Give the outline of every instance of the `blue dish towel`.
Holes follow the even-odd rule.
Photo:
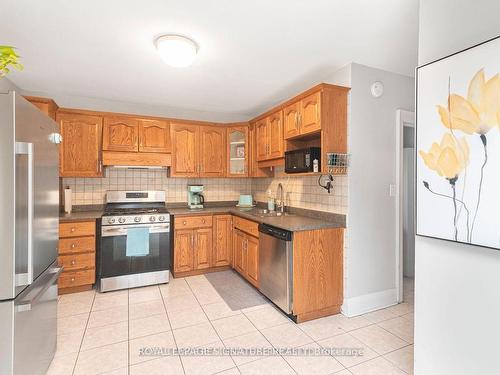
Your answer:
[[[144,256],[149,255],[149,228],[127,228],[126,249],[126,256],[129,257],[140,256]]]

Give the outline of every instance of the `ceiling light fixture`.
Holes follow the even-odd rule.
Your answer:
[[[185,67],[191,65],[196,57],[198,50],[198,45],[191,39],[184,36],[172,34],[162,35],[155,40],[155,46],[163,61],[167,64],[174,67]]]

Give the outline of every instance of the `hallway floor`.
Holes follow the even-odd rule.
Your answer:
[[[226,271],[225,277],[234,287],[233,300],[226,302],[227,296],[217,290],[207,277],[203,275],[171,280],[168,284],[100,294],[92,291],[60,296],[58,308],[58,349],[48,374],[104,374],[111,375],[140,374],[204,374],[305,374],[372,375],[413,374],[413,280],[405,279],[404,303],[358,317],[348,318],[340,314],[297,325],[292,322],[232,271]],[[288,353],[266,357],[254,352],[252,356],[224,355],[173,355],[163,356],[141,355],[139,350],[161,348],[165,349],[186,348],[300,348],[305,349],[332,348],[359,348],[364,352],[361,356],[322,355],[318,356],[299,356]],[[229,307],[240,301],[247,301],[252,298],[251,307],[234,310]]]

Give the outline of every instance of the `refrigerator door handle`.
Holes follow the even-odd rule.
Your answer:
[[[49,279],[45,283],[41,289],[36,293],[36,295],[31,298],[26,300],[22,300],[21,302],[15,304],[15,308],[16,312],[30,311],[37,302],[39,298],[43,295],[48,288],[54,284],[63,270],[63,267],[57,267],[59,268],[54,268]]]
[[[27,198],[27,233],[27,273],[18,275],[18,279],[15,284],[19,286],[24,285],[30,285],[33,281],[33,218],[34,214],[33,183],[34,161],[33,152],[33,143],[23,142],[16,142],[15,147],[16,154],[27,155],[28,159],[28,180],[27,187],[28,191]]]

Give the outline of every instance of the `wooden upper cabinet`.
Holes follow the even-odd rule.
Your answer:
[[[62,142],[60,146],[60,177],[103,177],[101,155],[101,140],[103,119],[99,116],[87,115],[70,113],[58,112],[55,118],[59,124],[62,137]]]
[[[199,135],[199,144],[200,148],[199,153],[199,177],[223,177],[225,174],[226,152],[226,128],[219,126],[200,126]]]
[[[293,137],[300,135],[299,123],[300,109],[300,102],[297,102],[287,106],[283,110],[283,117],[284,137],[285,139]]]
[[[139,152],[171,153],[171,148],[170,127],[167,121],[148,119],[139,119]]]
[[[267,117],[268,129],[268,159],[272,159],[279,158],[284,156],[283,128],[282,111],[278,111]]]
[[[114,117],[104,117],[103,134],[103,150],[110,151],[138,152],[139,127],[139,123],[137,119],[125,117],[112,116]]]
[[[58,107],[56,103],[51,99],[47,98],[30,96],[25,96],[24,98],[34,105],[42,112],[55,121],[56,121],[56,114]]]
[[[321,130],[321,92],[317,92],[310,95],[301,100],[300,129],[300,134],[307,134]]]
[[[227,129],[227,177],[247,177],[249,173],[249,130],[248,126],[232,126]]]
[[[171,130],[172,152],[172,176],[185,177],[197,177],[199,174],[199,155],[199,126],[179,123],[171,123]]]
[[[268,127],[266,119],[262,119],[264,120],[257,121],[255,125],[255,137],[256,157],[257,161],[262,161],[268,159]]]
[[[256,122],[255,126],[256,138],[256,155],[257,161],[261,161],[275,159],[283,157],[284,150],[283,133],[283,118],[282,111],[280,110]]]

